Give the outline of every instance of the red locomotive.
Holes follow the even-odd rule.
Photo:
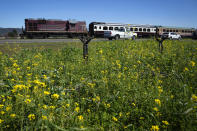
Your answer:
[[[43,38],[47,38],[51,36],[66,36],[71,38],[74,37],[83,35],[87,35],[88,33],[86,26],[86,22],[84,21],[66,20],[67,21],[61,20],[43,19],[25,19],[25,29],[21,35],[21,37],[34,38],[39,37]]]

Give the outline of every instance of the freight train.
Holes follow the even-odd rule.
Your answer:
[[[89,31],[87,30],[86,23],[85,21],[68,20],[64,20],[44,19],[25,19],[25,29],[23,29],[23,33],[19,35],[21,36],[21,38],[27,37],[28,38],[40,38],[57,37],[55,36],[62,37],[68,37],[70,38],[82,36],[89,36],[97,38],[103,38],[104,36],[104,31],[107,31],[118,30],[122,27],[126,27],[129,28],[131,32],[136,32],[138,37],[151,37],[155,36],[156,32],[156,29],[160,30],[158,32],[160,36],[164,33],[169,32],[173,32],[177,34],[180,34],[182,38],[185,37],[193,37],[196,31],[194,28],[190,28],[170,27],[161,26],[145,25],[139,25],[129,24],[115,23],[95,22],[91,22],[89,25]]]

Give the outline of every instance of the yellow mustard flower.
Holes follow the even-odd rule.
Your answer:
[[[29,114],[28,117],[30,121],[35,120],[35,114]]]
[[[1,109],[5,106],[3,104],[0,104],[0,109]]]
[[[161,101],[159,99],[155,99],[155,103],[159,105],[160,107],[161,105]]]
[[[188,71],[190,70],[186,67],[185,66],[184,71]]]
[[[12,118],[15,118],[16,116],[16,114],[10,114],[11,119]]]
[[[59,96],[58,94],[53,94],[51,97],[56,100],[60,97]]]
[[[103,53],[102,49],[100,49],[99,52],[101,55]]]
[[[96,100],[99,101],[100,101],[100,97],[98,96],[96,96]]]
[[[76,112],[79,112],[80,110],[79,106],[78,108],[77,106],[75,109]]]
[[[43,105],[43,108],[46,109],[48,108],[47,105]]]
[[[42,116],[42,120],[47,120],[47,116],[43,115]]]
[[[140,117],[140,120],[144,120],[144,117]]]
[[[78,119],[81,121],[83,121],[83,116],[81,115],[77,117],[79,118]]]
[[[135,107],[137,105],[134,103],[130,104]]]
[[[50,92],[46,91],[44,91],[44,95],[50,95]]]
[[[109,108],[112,106],[109,104],[106,105],[108,109]]]
[[[15,63],[14,62],[13,67],[18,67],[17,63]]]
[[[30,99],[26,99],[25,102],[27,104],[31,103],[31,100]]]
[[[141,64],[141,61],[138,60],[137,63],[140,64]]]
[[[79,106],[79,104],[77,102],[73,103],[77,106]]]
[[[0,119],[0,124],[4,122],[4,120]]]
[[[55,109],[55,106],[49,106],[50,109]]]
[[[157,107],[154,107],[153,110],[157,112],[158,111],[159,111]]]
[[[168,121],[162,121],[163,124],[168,125],[169,125]]]
[[[3,115],[6,113],[3,111],[1,111],[0,114]]]
[[[44,74],[43,77],[46,81],[47,77],[46,74],[45,76]]]
[[[194,61],[190,61],[191,66],[194,67],[195,66],[195,62]]]
[[[96,98],[92,98],[93,101],[96,101]]]
[[[5,108],[7,109],[6,110],[7,112],[11,110],[11,108],[13,107],[9,106]]]
[[[120,112],[119,115],[119,117],[122,117],[122,112]]]
[[[192,96],[192,100],[195,102],[197,102],[197,97],[194,93]]]
[[[119,120],[117,118],[113,116],[112,119],[113,121],[117,122]]]
[[[159,126],[158,125],[154,125],[151,127],[151,131],[159,131]]]
[[[66,107],[69,107],[70,105],[71,104],[66,104]]]

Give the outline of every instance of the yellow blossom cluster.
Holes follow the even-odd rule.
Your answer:
[[[30,121],[35,120],[35,114],[29,114],[28,117]]]
[[[159,105],[160,107],[161,105],[161,101],[159,99],[155,99],[155,103]]]
[[[158,125],[154,125],[151,127],[151,131],[159,131],[159,126]]]
[[[59,96],[58,94],[54,94],[50,97],[53,97],[51,98],[56,100],[60,97]]]

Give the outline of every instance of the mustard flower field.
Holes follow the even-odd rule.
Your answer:
[[[26,48],[19,46],[15,48],[11,48],[6,53],[1,49],[0,56],[0,126],[1,130],[95,130],[150,130],[154,131],[163,130],[186,130],[190,131],[197,130],[197,48],[197,41],[189,40],[175,41],[177,40],[168,40],[164,41],[164,50],[162,54],[158,51],[158,43],[153,40],[136,41],[126,40],[121,40],[117,41],[111,41],[91,42],[89,45],[89,57],[88,62],[83,61],[82,51],[82,43],[74,43],[75,47],[71,44],[55,49],[42,47],[30,48]]]

